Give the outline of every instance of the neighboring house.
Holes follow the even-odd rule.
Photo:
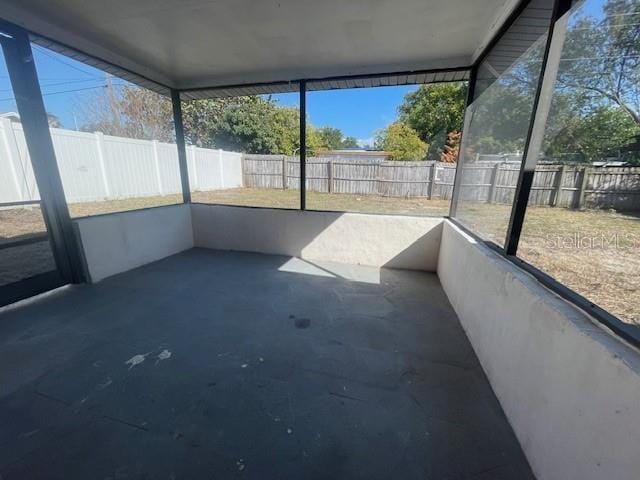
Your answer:
[[[8,118],[12,122],[17,123],[21,123],[20,115],[16,112],[6,112],[4,113],[0,113],[0,118]],[[57,116],[47,112],[47,118],[49,127],[54,128],[61,128],[61,124]]]

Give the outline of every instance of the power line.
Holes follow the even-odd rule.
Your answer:
[[[55,86],[59,86],[77,83],[95,82],[99,80],[95,79],[85,79],[83,80],[73,80],[55,83],[44,84],[40,84],[41,88],[46,88]],[[7,89],[1,89],[0,92],[11,92],[14,90],[11,88]]]
[[[89,90],[98,89],[107,87],[107,85],[98,85],[100,86],[89,87],[62,91],[54,92],[43,93],[42,95],[43,97],[48,96],[60,94],[70,93]],[[4,98],[0,99],[0,101],[6,101],[15,100],[15,97]],[[117,86],[126,86],[123,84],[114,84]]]
[[[42,47],[38,45],[34,45],[34,48],[41,53],[50,58],[69,67],[78,71],[86,75],[101,79],[102,78],[95,74],[82,69],[75,65],[71,63],[66,61],[50,52]]]

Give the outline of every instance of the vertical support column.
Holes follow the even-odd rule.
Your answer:
[[[306,81],[302,80],[299,87],[300,99],[300,147],[300,209],[305,211],[306,207]]]
[[[555,0],[554,10],[543,57],[543,61],[533,106],[532,115],[530,126],[526,140],[522,163],[515,192],[515,200],[511,211],[511,215],[505,242],[505,254],[510,255],[515,255],[517,250],[532,184],[538,159],[541,149],[552,99],[566,33],[566,28],[572,0]]]
[[[80,253],[69,214],[50,133],[47,116],[41,92],[28,35],[22,28],[7,22],[0,22],[0,26],[4,34],[0,39],[10,79],[24,131],[25,138],[40,195],[42,209],[57,267],[65,281],[79,284],[83,279],[82,267]]]
[[[477,64],[471,69],[465,105],[463,127],[461,134],[459,151],[454,178],[454,183],[451,195],[451,199],[449,217],[455,217],[457,209],[460,192],[460,185],[462,180],[461,163],[462,153],[464,150],[464,141],[466,136],[468,136],[468,132],[471,122],[473,114],[471,106],[474,100],[475,88],[477,76]]]
[[[178,157],[182,190],[183,200],[184,203],[191,203],[191,194],[189,182],[187,161],[182,114],[180,95],[178,90],[171,89],[171,95],[173,110],[173,114],[177,148],[178,148]]]
[[[110,188],[108,180],[104,158],[104,134],[101,132],[94,132],[96,140],[96,144],[98,161],[100,169],[101,176],[106,199],[109,199],[111,196]]]

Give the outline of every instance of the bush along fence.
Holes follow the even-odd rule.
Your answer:
[[[51,134],[66,197],[70,203],[162,195],[180,194],[181,188],[176,144],[141,140],[52,128]],[[307,188],[311,191],[340,194],[377,195],[393,197],[451,198],[456,171],[456,164],[429,161],[407,162],[376,160],[358,160],[342,157],[309,157],[307,161]],[[536,168],[529,204],[573,208],[611,208],[623,211],[640,211],[640,167],[595,167],[580,165],[540,165]],[[282,189],[298,189],[300,180],[299,158],[280,155],[253,155],[189,146],[186,150],[191,190],[202,191],[244,187]],[[513,156],[481,156],[477,161],[464,165],[460,173],[460,199],[511,205],[519,174],[520,162]],[[40,199],[21,125],[4,118],[0,120],[0,203]]]

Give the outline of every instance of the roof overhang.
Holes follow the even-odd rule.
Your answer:
[[[106,70],[105,65],[121,72],[111,72],[148,88],[152,82],[164,87],[203,92],[213,87],[261,85],[264,90],[283,89],[301,79],[310,79],[309,89],[332,87],[326,81],[354,77],[354,85],[366,76],[392,73],[390,84],[402,84],[407,75],[429,72],[440,75],[462,71],[468,68],[519,2],[515,0],[327,0],[320,2],[309,0],[164,0],[56,0],[0,0],[0,16],[29,30],[36,42]],[[385,79],[372,83],[385,84]]]

